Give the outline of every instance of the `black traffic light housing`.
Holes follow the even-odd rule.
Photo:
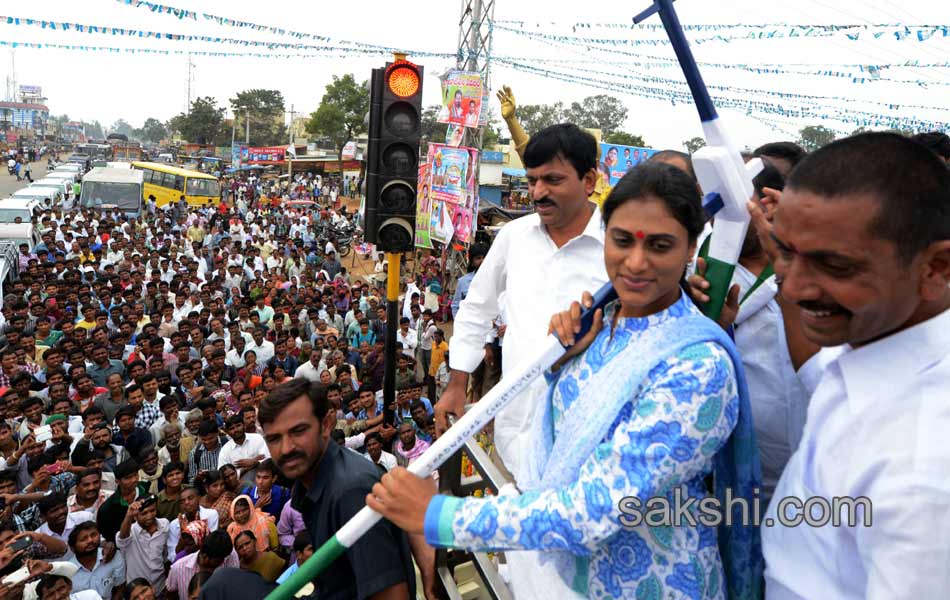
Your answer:
[[[414,240],[419,152],[421,131],[423,67],[404,60],[398,60],[373,71],[371,81],[371,98],[369,119],[365,216],[365,239],[383,252],[402,252],[414,250]]]

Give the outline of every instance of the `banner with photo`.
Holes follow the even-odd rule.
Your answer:
[[[417,211],[415,229],[415,246],[419,248],[433,248],[430,237],[431,225],[431,197],[429,193],[430,185],[428,164],[421,164],[418,169],[417,198]]]
[[[443,105],[439,115],[438,122],[449,123],[472,128],[478,127],[483,99],[482,78],[480,73],[453,70],[448,72],[441,82],[443,99]]]
[[[630,169],[640,163],[645,161],[658,150],[652,149],[605,143],[600,143],[600,162],[598,166],[601,173],[608,181],[610,186],[614,186],[626,173]]]
[[[277,164],[285,162],[287,148],[282,146],[276,147],[242,147],[241,152],[241,162],[244,164]]]
[[[430,238],[445,244],[452,240],[453,233],[457,241],[467,244],[473,241],[477,206],[476,166],[478,159],[478,150],[471,148],[454,148],[439,144],[430,144],[428,152],[430,211]]]

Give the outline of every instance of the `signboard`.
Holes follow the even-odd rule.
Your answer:
[[[431,224],[431,210],[428,175],[428,164],[421,164],[418,170],[417,195],[417,210],[415,230],[415,246],[421,248],[433,248],[430,238]]]
[[[352,160],[356,157],[357,149],[357,145],[356,141],[350,141],[345,144],[342,150],[342,160]]]
[[[610,186],[615,186],[628,170],[647,159],[658,151],[652,149],[604,143],[600,143],[600,149],[601,153],[598,167],[600,172],[608,182]]]
[[[286,147],[279,146],[277,147],[243,147],[241,150],[241,160],[242,164],[277,164],[285,162],[286,152]]]
[[[430,239],[446,244],[454,238],[461,243],[471,243],[474,236],[475,211],[477,210],[477,186],[475,174],[478,157],[478,150],[471,148],[453,148],[445,145],[429,143],[427,156],[428,174],[426,180],[429,196],[427,204],[431,213],[430,224]]]
[[[454,70],[448,72],[442,82],[443,105],[439,115],[438,121],[473,128],[478,127],[483,100],[482,81],[480,73]]]
[[[42,97],[42,87],[33,85],[20,85],[19,90],[21,95],[33,97]]]
[[[482,153],[481,162],[484,163],[501,164],[504,162],[505,154],[504,152],[496,151],[483,151]]]
[[[231,163],[232,167],[236,169],[241,166],[242,156],[242,152],[245,148],[244,144],[234,143],[231,148]]]

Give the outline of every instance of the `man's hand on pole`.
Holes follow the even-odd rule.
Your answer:
[[[449,383],[434,407],[436,431],[437,436],[441,436],[449,427],[447,416],[449,414],[459,417],[463,415],[467,397],[467,387],[469,374],[462,371],[453,370],[450,376]]]

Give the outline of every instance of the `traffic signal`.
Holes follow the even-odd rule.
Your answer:
[[[413,251],[414,239],[419,151],[421,129],[423,68],[403,59],[399,59],[373,71],[371,82],[371,97],[368,134],[365,222],[365,239],[384,252]]]

